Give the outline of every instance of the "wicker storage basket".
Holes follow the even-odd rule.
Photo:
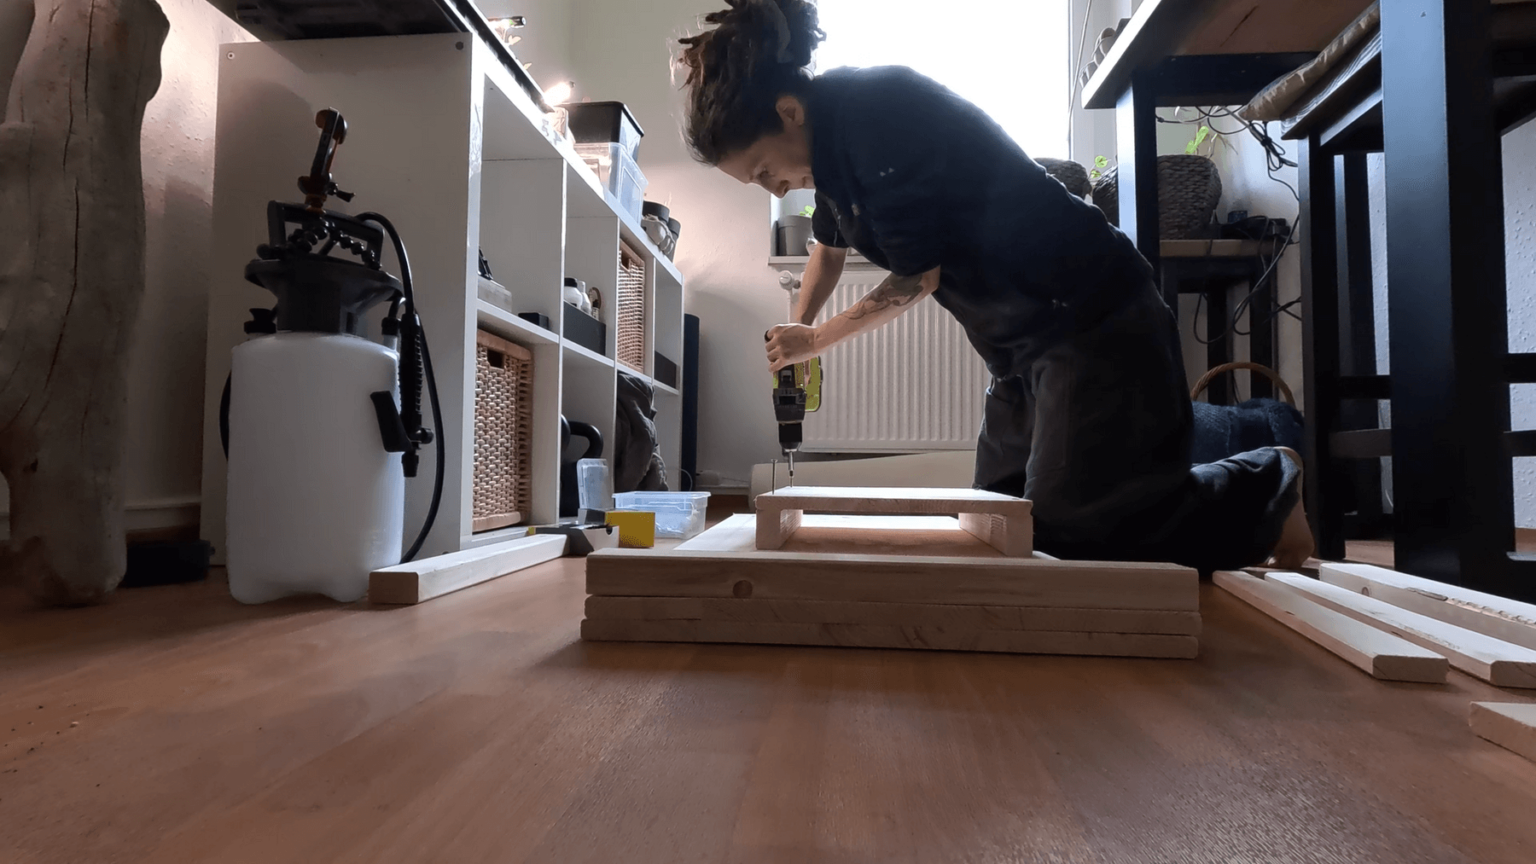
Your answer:
[[[530,516],[533,359],[527,349],[482,330],[477,333],[476,348],[472,530],[479,533],[524,522]]]
[[[1222,184],[1216,164],[1206,157],[1194,155],[1164,155],[1157,158],[1159,218],[1159,239],[1197,239],[1205,236],[1222,194]],[[1119,225],[1117,168],[1111,168],[1102,175],[1093,188],[1093,201],[1106,215],[1112,224]]]
[[[634,370],[643,373],[646,353],[646,312],[645,262],[643,258],[627,244],[620,242],[619,247],[619,273],[616,303],[617,321],[616,340],[617,360]]]

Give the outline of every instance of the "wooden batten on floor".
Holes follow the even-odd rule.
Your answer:
[[[1444,683],[1447,677],[1448,661],[1441,655],[1318,604],[1277,582],[1273,583],[1240,572],[1216,572],[1213,578],[1216,584],[1277,621],[1378,679],[1424,683]]]
[[[1536,650],[1536,606],[1367,564],[1325,563],[1319,568],[1322,581],[1421,614],[1498,639]]]
[[[1470,709],[1469,724],[1474,734],[1536,762],[1536,704],[1516,703],[1472,702]]]
[[[369,599],[374,604],[406,605],[419,603],[561,557],[566,549],[566,537],[558,535],[533,535],[495,545],[453,553],[377,570],[370,574]]]
[[[1265,580],[1283,584],[1307,595],[1319,603],[1357,620],[1446,656],[1452,667],[1497,686],[1519,688],[1536,688],[1536,651],[1391,605],[1375,598],[1356,594],[1350,590],[1297,574],[1268,573]]]

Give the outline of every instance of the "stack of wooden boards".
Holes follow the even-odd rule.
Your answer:
[[[795,489],[759,497],[759,516],[737,515],[672,550],[603,550],[587,558],[587,603],[582,638],[598,641],[707,642],[1175,658],[1193,658],[1198,652],[1200,623],[1197,572],[1175,565],[1060,561],[1028,552],[1028,502],[966,490]],[[963,522],[951,516],[868,515],[900,510],[972,515]],[[856,515],[801,515],[811,508]]]
[[[1319,578],[1281,571],[1216,572],[1215,583],[1377,679],[1426,683],[1445,683],[1449,667],[1500,687],[1536,689],[1536,606],[1368,565],[1324,563]],[[1536,760],[1536,704],[1472,703],[1469,721],[1477,735]]]

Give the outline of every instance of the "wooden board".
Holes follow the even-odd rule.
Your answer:
[[[1530,760],[1536,761],[1536,704],[1520,703],[1472,702],[1470,710],[1469,723],[1474,733],[1483,738],[1521,755]]]
[[[1036,559],[935,557],[906,555],[850,555],[765,551],[739,552],[678,550],[667,551],[611,549],[593,553],[586,561],[588,594],[610,596],[708,597],[889,602],[1173,611],[1198,610],[1198,576],[1194,570],[1169,564],[1059,561]]]
[[[891,626],[934,626],[949,629],[1054,631],[1151,634],[1199,636],[1202,621],[1198,612],[1186,612],[923,604],[762,599],[589,596],[584,610],[588,619],[621,620],[700,620],[718,622],[828,624],[857,624]]]
[[[1445,657],[1306,599],[1277,583],[1271,584],[1248,574],[1233,572],[1216,572],[1212,578],[1216,584],[1288,627],[1377,679],[1426,683],[1444,683],[1449,664]]]
[[[1356,594],[1348,590],[1297,574],[1267,573],[1266,581],[1281,583],[1306,594],[1325,606],[1426,648],[1444,654],[1454,668],[1498,686],[1536,689],[1536,651],[1403,609],[1373,598]]]
[[[971,557],[1000,558],[1002,554],[960,528],[958,520],[951,516],[874,516],[806,514],[798,530],[783,544],[782,551],[833,554],[915,554],[943,557]],[[740,514],[728,518],[702,534],[675,547],[678,551],[719,551],[749,553],[756,551],[756,519],[750,514]]]
[[[1536,605],[1525,603],[1365,564],[1330,564],[1319,567],[1322,581],[1389,603],[1396,606],[1499,639],[1536,650]]]
[[[795,486],[764,493],[756,498],[756,510],[798,510],[825,513],[892,515],[953,515],[961,513],[984,513],[1015,516],[1029,516],[1033,505],[1027,500],[979,490],[955,488],[917,487],[821,487]]]
[[[671,550],[603,550],[587,558],[588,594],[611,596],[691,596],[738,597],[741,590],[756,598],[1073,608],[1196,611],[1198,607],[1198,575],[1194,570],[1170,564],[1059,561],[1044,555],[1022,560],[1003,557],[955,527],[953,517],[905,518],[808,515],[804,527],[782,552],[754,549],[754,516],[740,513]],[[930,536],[948,538],[948,546],[985,551],[985,557],[923,555],[923,545],[878,545],[856,539],[864,526],[879,526],[868,538],[903,537],[905,532],[887,526],[908,520]],[[826,531],[823,541],[797,546],[813,529]]]
[[[949,629],[942,627],[906,627],[842,624],[756,623],[683,620],[661,621],[588,619],[581,621],[581,638],[591,641],[689,642],[914,649],[1035,654],[1058,654],[1162,658],[1192,658],[1198,655],[1198,639],[1193,636],[1169,635]]]
[[[567,538],[557,535],[533,535],[499,544],[435,557],[382,569],[370,574],[369,599],[374,604],[408,605],[422,602],[558,558],[564,554]]]
[[[1026,500],[978,490],[945,488],[791,487],[757,496],[756,548],[763,550],[781,549],[801,526],[805,511],[821,513],[899,516],[916,515],[960,515],[959,527],[1005,555],[1025,558],[1032,550],[1032,504]]]

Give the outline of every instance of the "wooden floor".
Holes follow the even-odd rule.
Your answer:
[[[36,862],[953,862],[1521,862],[1536,861],[1536,765],[1473,736],[1466,725],[1471,700],[1530,701],[1453,673],[1449,686],[1378,683],[1217,589],[1202,586],[1206,628],[1198,661],[1150,661],[833,649],[580,643],[576,637],[584,596],[580,561],[562,560],[415,607],[376,609],[305,600],[242,608],[218,579],[200,585],[123,591],[105,608],[32,611],[13,594],[0,595],[0,862]]]

